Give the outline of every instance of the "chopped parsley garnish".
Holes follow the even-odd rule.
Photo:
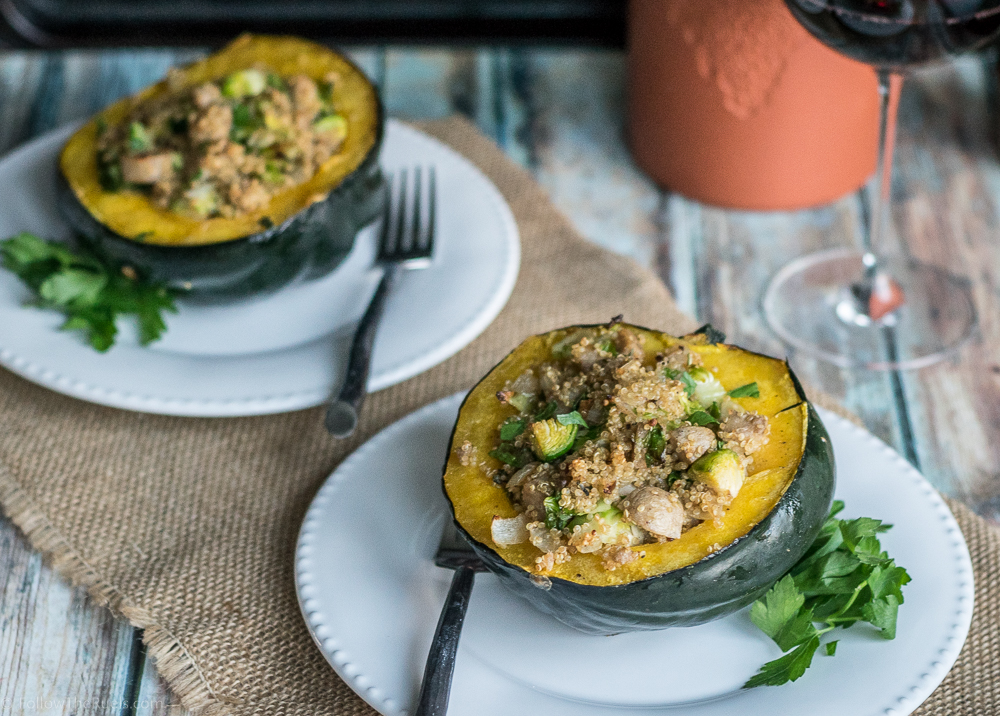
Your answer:
[[[559,505],[559,493],[546,497],[543,502],[546,515],[545,519],[545,523],[548,528],[561,530],[565,529],[569,522],[578,516],[577,513],[567,510]]]
[[[525,450],[516,448],[510,443],[503,442],[496,448],[488,453],[489,456],[494,458],[501,462],[514,468],[519,469],[529,463],[532,459],[531,454]]]
[[[140,122],[134,121],[129,126],[129,137],[128,142],[130,150],[136,153],[151,152],[154,147],[154,143],[151,136],[145,126]]]
[[[617,348],[614,342],[610,338],[604,340],[597,344],[598,349],[613,356],[617,356],[618,352]]]
[[[546,420],[554,416],[558,407],[557,401],[550,401],[541,411],[534,416],[534,422]]]
[[[693,396],[696,388],[696,383],[690,374],[686,370],[679,375],[678,380],[683,384],[685,391],[689,397]]]
[[[577,425],[587,429],[589,425],[578,411],[575,410],[571,412],[555,416],[558,422],[563,425]]]
[[[666,445],[666,441],[661,427],[656,425],[649,433],[647,440],[646,454],[645,459],[648,466],[659,462],[662,458]]]
[[[668,367],[664,369],[665,376],[671,380],[676,380],[682,383],[685,391],[689,398],[693,396],[697,385],[692,375],[687,371],[681,371]]]
[[[101,352],[107,351],[114,343],[117,332],[116,319],[123,315],[134,315],[138,319],[140,343],[146,345],[160,338],[166,327],[161,314],[165,311],[176,312],[173,292],[164,285],[146,280],[129,267],[113,268],[88,253],[71,251],[64,243],[43,240],[29,233],[24,232],[0,242],[0,257],[3,267],[15,273],[39,298],[32,304],[62,312],[67,317],[60,329],[82,331],[91,346]]]
[[[727,392],[729,396],[735,398],[741,398],[746,397],[759,398],[760,393],[759,392],[758,384],[754,382],[733,389]]]
[[[514,440],[518,436],[524,432],[528,422],[526,418],[510,418],[500,427],[500,435],[501,441],[509,442]]]
[[[603,429],[603,425],[594,425],[585,430],[578,431],[571,452],[574,452],[580,449],[589,441],[595,440],[600,436]]]
[[[779,685],[798,679],[810,665],[824,635],[837,627],[846,628],[858,622],[869,622],[886,640],[895,638],[898,607],[903,603],[902,586],[911,581],[908,573],[883,551],[876,536],[892,527],[867,516],[848,521],[834,517],[845,507],[843,502],[835,501],[830,513],[818,536],[802,559],[758,601],[751,608],[750,619],[787,654],[762,666],[757,674],[747,681],[744,688],[766,685]],[[835,655],[837,642],[832,640],[824,646],[827,655]]]
[[[667,479],[667,484],[668,488],[672,486],[677,480],[684,479],[685,477],[684,473],[679,471],[672,471]]]
[[[688,415],[686,419],[694,425],[705,426],[718,423],[718,419],[708,412],[703,410],[697,410]]]

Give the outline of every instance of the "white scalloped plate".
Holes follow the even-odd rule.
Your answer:
[[[873,516],[895,525],[882,539],[883,545],[914,578],[905,589],[895,641],[885,641],[862,625],[839,633],[836,657],[818,655],[802,679],[784,686],[742,691],[739,686],[765,662],[780,655],[778,648],[749,622],[746,611],[697,627],[601,637],[582,635],[532,610],[500,586],[492,575],[478,575],[459,651],[448,716],[504,716],[529,713],[550,716],[601,716],[630,713],[705,716],[804,714],[812,716],[907,715],[932,693],[954,663],[970,627],[974,595],[971,561],[962,534],[943,500],[923,477],[884,443],[835,414],[821,410],[839,462],[837,496],[847,502],[846,516]],[[451,574],[431,564],[447,509],[441,492],[440,475],[450,433],[462,396],[457,395],[426,406],[376,435],[340,465],[320,490],[306,516],[296,553],[296,584],[302,612],[318,646],[339,675],[369,704],[386,716],[404,713],[415,700],[426,655]]]
[[[269,414],[316,406],[326,400],[342,374],[354,322],[359,318],[381,274],[371,266],[376,251],[373,226],[361,232],[351,255],[336,271],[323,279],[291,286],[276,293],[224,306],[200,306],[179,301],[179,314],[166,316],[168,330],[163,340],[146,349],[129,342],[125,325],[120,343],[103,355],[87,347],[77,335],[58,331],[61,315],[23,306],[29,295],[15,275],[0,269],[0,365],[50,389],[93,402],[142,412],[203,417]],[[477,337],[504,307],[515,283],[520,264],[519,232],[513,215],[497,188],[469,161],[437,140],[406,125],[389,120],[380,161],[388,171],[418,165],[435,167],[438,185],[437,237],[432,267],[405,274],[389,301],[375,344],[369,390],[378,390],[416,375],[445,360]],[[70,233],[55,208],[56,157],[73,126],[41,136],[0,160],[0,239],[24,230],[60,240]]]

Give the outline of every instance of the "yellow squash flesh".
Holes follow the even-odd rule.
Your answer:
[[[278,226],[314,201],[322,199],[360,164],[376,141],[378,126],[378,102],[374,87],[354,65],[338,54],[320,45],[296,38],[244,35],[219,52],[181,70],[174,79],[161,81],[133,96],[116,102],[91,119],[69,139],[60,156],[60,168],[77,198],[98,221],[120,235],[129,238],[142,237],[143,243],[166,245],[201,245],[229,241],[260,232],[263,218]],[[178,89],[220,79],[235,71],[261,65],[284,78],[299,73],[320,81],[330,72],[336,72],[341,80],[334,85],[334,105],[347,121],[348,133],[341,151],[326,162],[311,180],[279,192],[262,210],[232,218],[193,219],[159,207],[142,194],[134,191],[105,192],[99,183],[96,150],[98,119],[110,125],[121,123],[136,104]]]
[[[576,583],[603,586],[629,583],[691,565],[746,534],[772,511],[793,479],[804,453],[809,409],[800,399],[785,362],[726,345],[698,344],[651,331],[630,327],[642,337],[648,364],[652,364],[657,353],[676,343],[685,343],[703,358],[705,367],[714,373],[727,391],[757,381],[760,398],[740,398],[736,402],[769,418],[771,429],[769,443],[755,454],[750,475],[719,526],[709,521],[688,530],[677,540],[634,548],[645,552],[646,556],[614,571],[605,570],[596,554],[578,554],[545,574]],[[496,446],[498,426],[517,410],[498,401],[495,394],[525,370],[552,361],[552,346],[567,335],[567,331],[557,331],[526,340],[486,376],[470,393],[459,414],[452,443],[456,447],[468,441],[477,449],[476,459],[464,467],[452,450],[447,463],[443,482],[458,522],[476,541],[492,547],[505,561],[531,571],[540,552],[528,543],[500,549],[492,542],[490,526],[493,516],[512,517],[517,513],[505,490],[493,482],[475,462],[500,467],[487,453]]]

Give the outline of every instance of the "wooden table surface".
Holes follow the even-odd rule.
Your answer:
[[[768,278],[791,258],[822,248],[861,245],[863,194],[851,195],[831,205],[795,213],[755,213],[717,210],[660,190],[634,168],[624,141],[624,58],[621,52],[601,50],[374,48],[353,48],[348,52],[381,87],[389,115],[417,119],[466,114],[515,161],[528,168],[585,237],[655,270],[672,290],[684,310],[723,329],[734,342],[774,355],[788,352],[766,327],[758,306]],[[1000,514],[1000,312],[1000,167],[993,144],[995,82],[988,61],[974,57],[918,72],[904,87],[897,155],[895,219],[906,232],[913,255],[942,264],[970,278],[982,328],[957,361],[916,372],[878,373],[838,369],[797,354],[789,356],[799,375],[837,397],[863,418],[869,429],[909,459],[944,493],[957,497],[991,520]],[[47,714],[184,714],[160,681],[144,652],[139,631],[94,605],[86,595],[60,581],[6,519],[0,517],[0,713]],[[170,65],[200,56],[197,50],[0,53],[0,154],[62,124],[88,116],[115,99],[159,79]]]

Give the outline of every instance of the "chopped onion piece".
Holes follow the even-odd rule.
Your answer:
[[[491,525],[491,533],[494,543],[500,547],[507,547],[525,542],[530,538],[526,527],[527,521],[527,516],[523,513],[511,518],[502,518],[494,515]]]

